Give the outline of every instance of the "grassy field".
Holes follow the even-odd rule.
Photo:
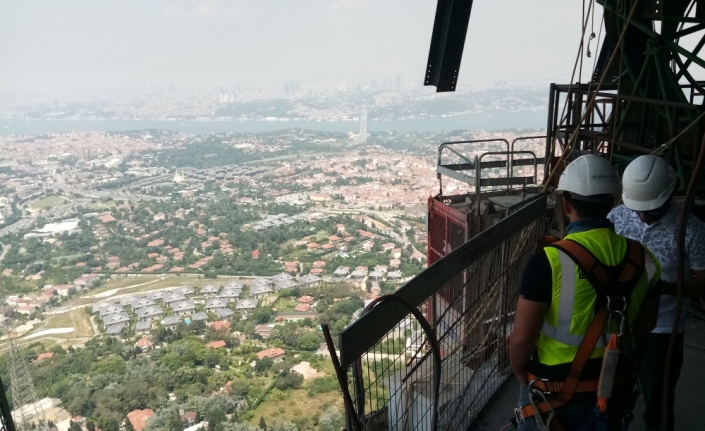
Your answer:
[[[258,425],[260,417],[270,418],[274,421],[278,418],[294,422],[307,418],[312,421],[331,406],[335,406],[342,414],[343,410],[343,402],[339,391],[317,394],[311,398],[308,394],[308,389],[314,380],[304,381],[303,388],[296,390],[288,390],[283,392],[275,388],[271,391],[267,397],[253,412],[251,421],[252,425]],[[323,372],[328,376],[335,376],[333,366],[330,360],[316,360],[311,363],[312,368]]]
[[[269,393],[266,400],[253,411],[253,416],[251,420],[252,425],[258,426],[260,417],[264,417],[268,421],[274,422],[277,418],[293,422],[304,419],[314,422],[320,414],[332,406],[336,406],[341,413],[343,410],[343,404],[341,395],[337,392],[318,394],[313,397],[309,397],[307,391],[306,386],[311,383],[306,382],[302,389],[294,390],[288,390],[283,392],[275,388]]]
[[[31,202],[30,207],[34,209],[41,210],[51,209],[51,208],[69,203],[70,201],[69,199],[54,195],[50,195]]]
[[[113,200],[107,200],[109,201],[91,203],[86,205],[86,208],[93,210],[101,210],[108,209],[112,208],[116,206],[116,202]]]
[[[79,345],[84,343],[95,335],[93,328],[86,310],[82,309],[78,309],[62,314],[49,316],[41,324],[36,326],[31,330],[23,334],[20,338],[19,345],[25,345],[38,342],[43,344],[46,349],[58,343],[65,348],[71,345]],[[74,328],[74,332],[64,333],[45,334],[40,336],[27,339],[27,337],[40,332],[60,328],[70,328]],[[5,343],[0,343],[0,351],[5,351]]]

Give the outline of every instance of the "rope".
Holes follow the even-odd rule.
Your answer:
[[[616,44],[617,48],[610,56],[609,60],[596,87],[594,94],[586,106],[585,110],[578,123],[578,126],[583,123],[593,108],[597,98],[597,94],[602,86],[607,76],[607,73],[611,66],[616,56],[617,51],[623,49],[624,38],[627,30],[639,3],[639,0],[635,0],[633,4],[629,15],[625,23],[619,38]],[[545,190],[558,171],[558,167],[564,162],[567,155],[572,152],[574,146],[577,140],[579,133],[573,133],[566,147],[562,153],[542,187],[542,191]]]
[[[659,155],[677,140],[681,136],[688,130],[693,126],[699,122],[705,116],[705,112],[700,115],[692,122],[677,135],[673,138],[655,149],[651,154],[654,155]]]

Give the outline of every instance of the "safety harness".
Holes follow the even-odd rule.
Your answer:
[[[520,423],[536,415],[537,422],[543,429],[561,431],[565,429],[554,417],[554,410],[568,403],[575,393],[588,392],[597,392],[600,387],[600,380],[580,381],[581,374],[593,351],[603,333],[604,328],[614,314],[621,319],[619,335],[623,333],[628,298],[641,277],[645,267],[645,257],[643,247],[636,241],[627,239],[627,251],[620,264],[613,266],[604,265],[588,250],[577,242],[548,236],[539,240],[539,247],[551,246],[556,248],[571,258],[592,286],[597,294],[596,313],[579,347],[564,382],[548,381],[528,373],[528,377],[530,381],[529,390],[539,395],[540,402],[533,402],[527,406],[515,409],[515,422]],[[633,372],[627,372],[614,377],[612,385],[617,386],[633,381]],[[542,417],[546,413],[549,419],[544,423]],[[558,394],[547,398],[545,393]]]

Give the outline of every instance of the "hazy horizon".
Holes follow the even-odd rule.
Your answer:
[[[143,91],[151,85],[175,85],[183,89],[203,89],[226,85],[275,87],[285,80],[298,80],[303,87],[346,82],[352,85],[401,76],[422,84],[436,5],[434,0],[388,0],[380,3],[367,0],[307,0],[296,2],[273,0],[265,3],[252,0],[149,1],[97,2],[82,0],[65,2],[33,1],[6,3],[0,21],[0,93],[8,95],[40,95],[48,97],[91,94],[95,96]],[[533,82],[568,81],[579,42],[582,3],[576,1],[552,0],[529,2],[518,0],[474,1],[459,82],[460,88],[496,81]],[[599,10],[595,19],[598,28],[601,15]],[[592,52],[598,51],[593,41]]]

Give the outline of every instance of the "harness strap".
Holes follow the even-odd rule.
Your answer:
[[[527,373],[527,377],[529,381],[534,381],[533,387],[544,392],[558,393],[563,391],[564,386],[564,382],[550,381],[542,381],[536,376],[530,373]],[[596,392],[598,387],[599,380],[592,380],[588,381],[579,381],[575,391],[575,393],[579,393]],[[633,373],[629,372],[625,372],[616,376],[614,385],[618,386],[634,382],[633,381]]]
[[[524,419],[528,418],[540,413],[547,413],[559,407],[564,405],[570,401],[578,388],[579,379],[593,349],[601,335],[608,316],[607,308],[601,307],[597,312],[590,325],[587,332],[584,337],[569,371],[561,392],[557,397],[549,399],[548,402],[541,402],[537,404],[538,411],[532,404],[521,408],[521,414]]]
[[[618,266],[609,266],[602,263],[588,250],[577,242],[570,240],[563,240],[550,244],[570,257],[581,270],[598,294],[598,298],[603,298],[607,296],[616,294],[628,296],[644,271],[645,265],[645,256],[643,248],[637,241],[627,239],[627,250],[624,257]]]

